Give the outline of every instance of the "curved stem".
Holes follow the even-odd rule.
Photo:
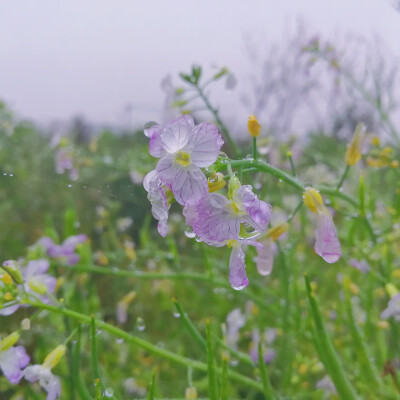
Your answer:
[[[195,87],[197,91],[199,96],[203,101],[207,108],[213,115],[223,134],[227,140],[232,150],[235,157],[240,156],[241,152],[239,147],[234,140],[230,134],[228,129],[219,116],[218,110],[212,106],[208,98],[204,93],[203,89],[197,85]]]
[[[96,327],[105,331],[126,341],[144,349],[153,354],[164,358],[176,363],[205,372],[207,371],[207,364],[199,361],[193,360],[152,344],[140,338],[131,335],[123,330],[105,322],[97,319],[95,319]],[[61,308],[51,305],[26,299],[24,303],[45,310],[70,317],[78,321],[91,324],[92,320],[92,317],[66,308]],[[229,378],[245,384],[261,392],[263,389],[261,384],[250,378],[233,371],[228,371]],[[217,368],[218,375],[222,373],[222,368]]]

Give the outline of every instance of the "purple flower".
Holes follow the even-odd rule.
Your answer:
[[[40,259],[38,260],[33,260],[29,261],[26,267],[22,268],[23,283],[24,289],[27,293],[33,293],[44,303],[51,303],[48,294],[54,293],[57,281],[55,277],[46,274],[49,267],[49,261],[45,259]],[[20,308],[23,304],[13,304],[8,307],[6,303],[0,311],[0,315],[7,316],[12,314]],[[7,263],[14,262],[16,261],[11,260],[4,262]]]
[[[51,373],[51,369],[44,366],[36,364],[28,367],[24,371],[24,378],[30,382],[34,382],[39,381],[40,386],[47,391],[47,400],[55,400],[60,396],[61,390],[60,382],[59,378]]]
[[[23,375],[22,369],[26,367],[30,363],[30,358],[23,346],[16,346],[12,347],[5,351],[0,351],[0,369],[9,381],[10,383],[14,384],[18,384],[21,379]]]
[[[171,189],[177,202],[182,205],[193,205],[199,202],[208,192],[207,178],[200,169],[211,165],[217,160],[223,141],[216,127],[209,123],[202,123],[196,126],[191,116],[186,115],[168,123],[163,128],[159,125],[154,125],[145,130],[145,135],[150,138],[149,149],[151,155],[160,159],[157,165],[156,170],[162,183]]]
[[[262,341],[263,353],[263,359],[265,364],[269,364],[275,359],[276,355],[276,351],[272,349],[265,347],[263,342],[261,339],[259,329],[253,329],[252,334],[252,340],[250,349],[249,354],[253,362],[258,363],[258,359],[259,355],[258,348],[260,341]],[[268,344],[272,344],[275,339],[276,335],[274,335],[272,340],[268,341]],[[270,330],[266,330],[266,335],[271,335]]]
[[[394,317],[396,321],[400,321],[400,292],[390,299],[390,300],[386,309],[381,313],[380,317],[383,319],[388,319],[392,317]]]
[[[254,230],[253,234],[264,232],[267,228],[271,212],[271,208],[269,204],[258,199],[256,195],[252,192],[251,186],[245,185],[238,188],[229,198],[217,193],[212,193],[205,197],[194,209],[185,211],[189,216],[189,221],[193,221],[193,230],[199,238],[207,243],[215,246],[215,243],[223,243],[228,240],[240,240],[241,224],[252,227]],[[197,217],[193,215],[196,213]]]
[[[57,174],[62,174],[66,171],[68,171],[71,180],[78,180],[78,170],[74,166],[74,160],[72,151],[64,148],[60,148],[57,152],[55,156],[55,167]]]
[[[370,267],[368,263],[364,260],[351,259],[349,262],[349,265],[355,268],[364,273],[366,273],[370,271]]]
[[[329,376],[325,376],[317,382],[315,386],[317,390],[318,389],[321,389],[328,393],[335,394],[337,394],[337,392],[334,384]]]
[[[193,228],[193,232],[203,241],[211,246],[220,247],[226,245],[232,248],[229,265],[229,281],[233,289],[241,290],[248,285],[245,262],[245,254],[242,247],[246,245],[263,246],[249,238],[254,238],[260,233],[267,229],[271,212],[271,208],[269,204],[258,199],[249,186],[241,186],[235,177],[229,189],[229,198],[217,193],[212,193],[202,199],[197,205],[183,208],[186,219],[186,223]],[[250,227],[252,232],[246,231]]]
[[[167,235],[168,231],[168,212],[171,204],[168,204],[167,193],[166,189],[163,185],[155,169],[146,175],[143,182],[143,186],[148,193],[148,198],[152,206],[152,214],[155,219],[159,221],[158,226],[158,231],[161,236],[164,237]]]
[[[39,245],[43,246],[46,252],[49,257],[58,259],[67,265],[72,266],[79,262],[80,256],[75,253],[76,247],[80,244],[86,242],[87,236],[83,234],[68,237],[61,245],[55,244],[53,240],[49,237],[45,237],[41,238],[38,242]]]
[[[335,263],[340,259],[341,255],[341,246],[337,236],[337,233],[330,213],[327,211],[325,212],[318,212],[317,217],[318,221],[317,224],[317,228],[315,231],[316,242],[314,247],[317,254],[323,258],[327,263]]]

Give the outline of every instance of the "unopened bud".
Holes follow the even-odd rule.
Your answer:
[[[64,345],[58,345],[52,352],[48,354],[43,363],[43,367],[50,369],[54,368],[65,354],[66,350],[66,346]]]
[[[196,399],[198,398],[197,389],[194,387],[187,387],[185,391],[185,399],[190,400]]]
[[[28,282],[28,286],[35,292],[41,295],[42,295],[46,294],[48,290],[45,284],[37,279],[33,278],[31,278]]]
[[[6,351],[12,347],[19,339],[20,338],[20,334],[18,332],[14,332],[4,338],[0,343],[0,352],[2,352]]]
[[[283,223],[281,223],[269,229],[268,236],[269,236],[275,241],[284,233],[289,229],[289,224],[285,222]]]
[[[2,268],[10,275],[14,282],[18,284],[22,284],[23,282],[23,278],[22,274],[17,265],[16,261],[12,260],[9,260],[4,262]]]
[[[218,190],[223,188],[226,184],[226,182],[224,179],[224,175],[220,172],[219,172],[211,175],[208,179],[208,188],[210,193],[218,191]]]
[[[320,209],[322,205],[323,207],[323,201],[319,191],[311,187],[308,187],[303,194],[303,201],[306,206],[312,211],[317,214],[319,208]]]
[[[359,123],[356,127],[352,140],[349,144],[346,151],[345,160],[348,165],[351,166],[355,165],[361,158],[361,153],[364,135],[366,129],[364,123]]]
[[[258,137],[259,136],[261,127],[255,115],[253,114],[249,116],[248,123],[248,131],[250,135],[254,137]]]

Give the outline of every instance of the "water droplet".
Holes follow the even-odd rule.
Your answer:
[[[96,335],[100,335],[102,332],[102,330],[97,330],[96,333]]]
[[[120,338],[118,339],[116,339],[116,343],[118,344],[122,344],[124,341],[124,339]]]
[[[200,242],[199,243],[203,241],[199,238],[197,237],[195,238],[196,242]]]
[[[136,321],[136,327],[139,332],[143,332],[145,329],[146,328],[144,320],[142,318],[138,317]]]
[[[190,238],[194,238],[196,236],[194,232],[190,230],[186,230],[184,233],[186,237]]]
[[[68,184],[68,186],[67,184],[68,188],[72,188],[72,184]]]
[[[87,189],[87,186],[85,185],[84,184],[83,189]]]
[[[109,387],[105,389],[104,392],[104,396],[109,398],[113,396],[114,392],[112,388]]]
[[[218,181],[218,176],[214,175],[214,176],[209,177],[208,181],[211,183],[219,182]]]
[[[174,312],[173,315],[175,318],[180,318],[181,316],[179,312]]]
[[[8,175],[11,177],[15,176],[11,173]]]
[[[230,365],[234,367],[238,366],[239,365],[239,361],[235,359],[231,359],[233,360],[230,360]]]
[[[7,173],[3,173],[4,176],[7,176]]]

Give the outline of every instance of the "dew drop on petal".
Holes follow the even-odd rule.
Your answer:
[[[196,236],[194,232],[190,230],[186,230],[184,233],[186,237],[190,238],[194,238]]]
[[[324,253],[323,252],[322,257],[326,263],[333,263],[337,262],[340,258],[340,255],[336,253]]]
[[[104,394],[105,397],[110,398],[113,396],[114,392],[112,388],[109,387],[105,389],[103,394]]]

